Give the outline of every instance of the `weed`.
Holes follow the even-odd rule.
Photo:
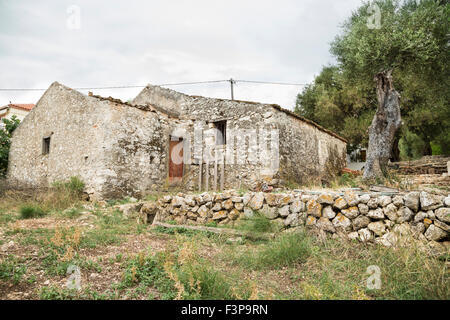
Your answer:
[[[43,217],[46,213],[43,209],[38,206],[34,205],[25,205],[20,208],[20,215],[21,219],[27,219],[34,218]]]
[[[311,244],[309,239],[305,233],[301,232],[294,232],[281,235],[274,240],[262,246],[259,250],[254,251],[248,251],[238,257],[237,262],[242,265],[255,269],[261,269],[292,266],[291,265],[305,262],[311,253]]]
[[[22,279],[27,269],[25,264],[21,263],[20,263],[18,259],[11,255],[9,255],[6,259],[0,262],[0,279],[5,280],[11,280],[14,284],[18,284]]]

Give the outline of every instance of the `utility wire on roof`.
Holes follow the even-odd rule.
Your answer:
[[[147,86],[143,85],[130,85],[128,86],[116,86],[94,87],[77,87],[72,89],[79,90],[92,90],[113,89],[118,89],[139,88],[143,88]],[[211,83],[230,82],[230,80],[213,80],[209,81],[184,82],[175,83],[157,84],[160,86],[170,86],[185,85],[204,84]],[[249,83],[262,84],[281,85],[285,85],[302,86],[307,84],[276,82],[257,81],[249,80],[233,80],[235,84],[238,82]],[[0,91],[43,91],[47,90],[47,88],[0,88]]]

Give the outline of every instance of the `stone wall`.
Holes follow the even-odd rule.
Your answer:
[[[79,176],[86,184],[86,191],[95,196],[110,198],[131,194],[138,195],[142,192],[155,189],[165,183],[167,176],[167,153],[169,130],[169,119],[164,115],[114,100],[85,95],[57,83],[53,83],[30,113],[14,132],[10,152],[10,158],[7,176],[9,184],[13,187],[47,187],[54,181],[67,179],[73,176]],[[42,146],[44,137],[50,137],[50,152],[43,155]]]
[[[240,219],[251,218],[257,211],[285,229],[303,226],[335,236],[340,236],[365,242],[369,241],[382,243],[387,246],[395,245],[404,236],[429,242],[441,242],[448,247],[450,239],[450,195],[445,196],[423,192],[412,192],[399,194],[387,195],[376,193],[359,193],[349,190],[342,193],[336,192],[317,192],[295,191],[280,193],[249,192],[241,194],[234,190],[219,193],[205,193],[192,195],[188,194],[168,195],[161,198],[156,203],[150,203],[143,206],[140,212],[145,215],[157,213],[159,222],[173,220],[180,224],[203,224],[214,221],[220,225],[225,224],[233,224]]]
[[[226,162],[225,173],[225,188],[234,188],[247,187],[252,189],[267,176],[278,181],[290,181],[300,183],[314,181],[326,180],[340,171],[346,164],[346,142],[335,134],[276,105],[251,102],[193,96],[186,95],[169,89],[149,85],[134,99],[133,103],[143,104],[147,103],[178,113],[181,121],[186,120],[196,121],[198,130],[202,129],[205,134],[210,127],[212,122],[226,120],[227,144],[233,143],[234,147],[232,151],[236,160],[239,155],[244,162],[230,164]],[[266,151],[256,155],[261,161],[255,162],[244,148],[254,136],[258,144],[267,144],[269,153],[273,150],[270,144],[271,139],[279,139],[279,153],[278,160],[281,168],[274,174],[266,174],[269,161]],[[194,190],[198,184],[199,166],[195,163],[185,167],[186,177],[183,181],[189,190]],[[195,128],[190,127],[189,140],[194,141],[193,137]],[[275,137],[271,135],[272,130],[278,131]],[[192,145],[191,154],[196,155]],[[239,134],[232,136],[233,130]],[[203,177],[206,169],[203,168]],[[210,177],[213,169],[211,168]],[[265,135],[260,133],[264,131]]]

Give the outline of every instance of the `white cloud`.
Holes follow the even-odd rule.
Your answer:
[[[72,87],[130,85],[138,85],[236,78],[241,79],[303,83],[310,82],[323,66],[334,61],[329,52],[329,44],[338,32],[338,27],[360,3],[360,0],[335,1],[331,0],[229,1],[144,1],[129,0],[125,2],[101,1],[28,1],[12,2],[0,1],[0,59],[1,69],[0,88],[46,88],[55,80]],[[301,87],[273,86],[238,83],[235,89],[235,99],[276,103],[292,109]],[[173,89],[192,94],[226,98],[230,96],[229,84],[215,84],[172,87]],[[11,101],[17,103],[37,102],[43,92],[0,92],[0,106]],[[67,8],[71,5],[77,5],[81,11],[80,30],[67,29]],[[126,100],[134,97],[140,89],[95,91],[99,94],[115,96]]]

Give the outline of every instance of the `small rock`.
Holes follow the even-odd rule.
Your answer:
[[[351,240],[355,240],[358,239],[359,235],[358,232],[354,231],[356,232],[351,232],[348,234],[348,238]]]
[[[384,217],[383,209],[379,208],[378,208],[374,210],[370,210],[367,216],[371,218],[381,220],[379,219],[384,219],[385,215]]]
[[[257,192],[250,201],[249,204],[252,209],[257,210],[261,209],[263,206],[264,198],[264,194],[261,192]]]
[[[395,204],[391,203],[390,204],[383,208],[383,211],[386,216],[392,221],[396,221],[397,219],[397,207]]]
[[[438,227],[447,232],[450,232],[450,226],[445,223],[438,220],[435,220],[434,223],[435,226]]]
[[[361,203],[359,204],[358,205],[359,212],[363,215],[365,215],[369,212],[369,208],[368,205],[364,203]]]
[[[237,209],[233,208],[228,215],[228,218],[232,219],[230,220],[235,220],[239,217],[240,213]]]
[[[420,204],[422,209],[425,210],[433,210],[438,208],[442,206],[443,204],[440,198],[440,196],[432,194],[422,191],[420,194]]]
[[[261,213],[266,217],[269,219],[274,219],[278,217],[278,209],[275,207],[270,207],[269,205],[265,204],[261,210]]]
[[[404,199],[405,206],[414,211],[415,212],[417,212],[419,210],[420,200],[420,196],[419,192],[411,192],[407,194]]]
[[[293,203],[294,199],[293,195],[289,194],[282,196],[279,201],[279,206],[283,206]]]
[[[298,199],[294,199],[294,200],[290,206],[290,208],[291,212],[295,213],[304,212],[306,207],[305,208],[305,203],[301,201],[301,200],[297,198]]]
[[[283,206],[283,207],[279,209],[279,212],[278,210],[280,216],[283,217],[287,217],[290,213],[290,209],[289,205],[287,205]]]
[[[329,219],[333,219],[336,215],[336,214],[332,208],[332,206],[325,206],[322,211],[322,216]]]
[[[383,207],[385,207],[391,203],[392,201],[391,197],[389,196],[380,196],[378,199],[378,203]]]
[[[294,227],[299,225],[298,215],[297,213],[293,213],[289,215],[288,215],[286,219],[284,221],[284,225],[286,226],[290,226]]]
[[[360,203],[365,204],[367,204],[370,199],[370,195],[366,193],[366,194],[361,195],[359,198]]]
[[[338,197],[335,201],[333,205],[336,208],[340,210],[341,210],[347,207],[348,204],[347,203],[345,199],[341,197]]]
[[[332,232],[332,233],[335,232],[335,228],[332,223],[328,218],[322,217],[318,219],[316,223],[316,227],[325,231]]]
[[[446,207],[450,207],[450,196],[447,196],[444,200],[444,204]]]
[[[226,199],[228,200],[223,201],[222,205],[225,210],[229,210],[233,208],[234,206],[233,201],[230,199]]]
[[[369,230],[373,231],[376,235],[381,236],[386,232],[386,228],[385,224],[381,221],[376,221],[378,222],[373,222],[368,224],[368,226],[367,226]]]
[[[212,219],[215,220],[220,220],[226,218],[227,218],[227,211],[223,210],[221,211],[215,212],[213,215]]]
[[[359,216],[353,220],[353,229],[356,231],[362,228],[363,228],[367,227],[370,222],[371,222],[369,218],[367,216],[363,216],[361,215]]]
[[[376,209],[378,206],[378,199],[376,198],[371,198],[367,203],[368,207],[371,209]]]
[[[271,193],[265,193],[264,196],[267,204],[271,206],[278,206],[279,201],[280,197],[279,194]]]
[[[344,214],[347,218],[352,219],[356,218],[359,214],[358,208],[355,206],[353,206],[346,209],[341,210],[342,214]]]
[[[401,196],[398,195],[393,197],[392,202],[396,207],[400,207],[404,205],[404,201],[402,196]]]
[[[307,206],[307,212],[308,214],[318,218],[321,217],[322,205],[317,202],[313,199],[312,199],[308,201]]]
[[[344,197],[346,201],[348,206],[353,207],[353,206],[357,206],[359,202],[359,198],[357,194],[352,191],[347,191],[344,193]]]
[[[364,228],[359,230],[358,231],[358,236],[361,242],[367,242],[373,240],[374,236],[374,235],[368,228]]]
[[[424,235],[430,241],[438,241],[444,239],[448,234],[447,232],[436,226],[432,224],[431,224],[426,231]]]
[[[343,214],[339,213],[338,213],[334,219],[333,218],[332,222],[336,229],[337,228],[341,228],[345,230],[346,231],[350,231],[352,226],[351,220],[344,216]]]
[[[311,226],[315,225],[316,221],[316,218],[312,216],[307,216],[306,222],[306,226]]]
[[[333,198],[331,195],[327,194],[322,194],[318,197],[317,202],[323,205],[324,204],[330,204],[330,205],[334,203]]]
[[[247,218],[252,218],[254,216],[254,212],[251,208],[247,207],[244,207],[244,216]]]
[[[443,222],[448,223],[450,223],[450,208],[440,208],[436,210],[435,209],[435,214],[437,218],[438,219]]]
[[[416,223],[423,222],[426,217],[427,219],[427,213],[423,211],[419,211],[414,217],[414,223]]]

